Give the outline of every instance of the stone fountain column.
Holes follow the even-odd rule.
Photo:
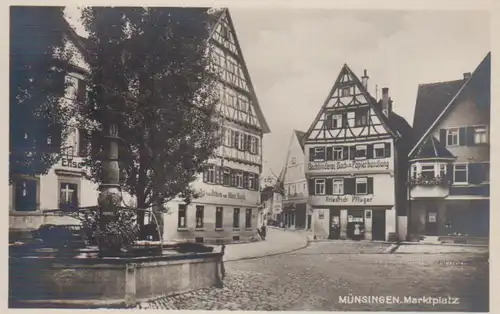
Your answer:
[[[116,216],[116,212],[122,201],[119,179],[118,149],[119,145],[118,128],[117,124],[112,120],[104,126],[104,146],[102,179],[99,187],[100,193],[98,197],[98,202],[101,211],[100,216],[100,226],[101,230],[105,230],[105,226],[110,222],[114,220]],[[100,246],[101,253],[105,252],[107,248]]]

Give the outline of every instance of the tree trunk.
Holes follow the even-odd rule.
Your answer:
[[[159,197],[157,193],[156,192],[153,198],[153,215],[154,215],[156,219],[154,223],[158,225],[156,226],[159,233],[160,239],[161,241],[163,237],[163,235],[164,223],[162,210],[163,200]]]

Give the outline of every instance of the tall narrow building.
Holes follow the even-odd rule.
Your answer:
[[[410,177],[410,220],[409,231],[413,240],[462,242],[477,241],[484,243],[488,241],[490,206],[489,200],[490,186],[490,108],[491,57],[490,52],[472,73],[465,73],[462,79],[419,85],[413,125],[417,141],[409,155],[411,164]]]
[[[406,237],[406,190],[407,156],[411,143],[411,128],[406,121],[392,110],[393,104],[387,87],[382,90],[382,99],[378,102],[367,91],[368,78],[366,71],[361,81],[345,63],[341,70],[334,85],[316,118],[311,125],[305,137],[305,161],[307,165],[305,173],[308,180],[309,202],[314,212],[312,229],[317,238],[384,240]]]
[[[168,205],[169,213],[164,216],[164,239],[170,241],[194,241],[202,243],[223,243],[248,240],[256,235],[260,199],[259,180],[262,168],[262,135],[270,132],[256,96],[229,11],[225,9],[211,11],[210,13],[214,21],[209,42],[209,53],[219,74],[218,90],[220,94],[219,109],[223,117],[222,126],[223,131],[222,142],[216,153],[216,157],[209,160],[198,180],[192,183],[193,188],[201,192],[201,196],[187,205],[180,200],[171,201]]]

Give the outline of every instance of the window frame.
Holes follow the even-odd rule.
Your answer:
[[[456,185],[467,185],[468,183],[469,176],[468,171],[468,164],[466,163],[459,163],[457,164],[453,164],[453,184]],[[465,171],[466,176],[465,177],[465,181],[457,182],[456,179],[457,166],[460,167],[464,166],[466,168],[458,171]]]
[[[366,177],[358,177],[356,178],[355,179],[355,195],[367,195],[368,193],[368,178]],[[364,184],[365,186],[365,192],[363,193],[359,192],[358,189],[358,185],[361,185],[359,184]],[[363,182],[358,182],[358,180],[361,181],[365,181]]]
[[[62,205],[61,201],[61,185],[64,184],[72,184],[76,185],[76,196],[77,202],[76,206],[79,207],[81,202],[80,197],[81,199],[81,178],[79,177],[59,176],[58,174],[57,183],[57,196],[58,194],[57,199],[58,209]]]
[[[178,215],[177,224],[177,229],[186,229],[187,227],[187,205],[185,204],[178,204],[178,208],[177,217]],[[181,216],[181,212],[185,214]],[[184,220],[180,220],[182,219],[180,218],[184,218]],[[182,223],[180,222],[182,221]]]
[[[326,179],[315,179],[315,195],[326,195]],[[322,185],[322,192],[318,192],[318,187],[321,187]]]
[[[333,178],[332,181],[332,195],[344,195],[344,179],[342,178]],[[336,182],[338,187],[339,186],[337,194],[335,191]],[[341,182],[340,183],[340,184],[337,183]]]
[[[324,161],[326,158],[326,148],[324,147],[314,147],[314,156],[313,161]],[[318,158],[317,155],[321,153],[321,149],[323,153],[323,158]]]
[[[368,146],[366,145],[356,145],[355,148],[356,148],[355,155],[355,160],[363,160],[367,159]],[[365,152],[364,156],[360,157],[358,155],[358,151],[360,150],[364,150]]]
[[[425,180],[430,180],[436,177],[436,164],[422,164],[420,168],[420,175],[421,177],[427,179]],[[432,176],[430,177],[424,177],[424,173],[432,173]],[[425,169],[423,168],[429,168],[427,169],[423,170]]]
[[[373,146],[373,157],[374,159],[378,159],[385,158],[385,143],[375,143]],[[378,156],[377,154],[377,150],[382,152],[381,156]]]
[[[245,229],[247,230],[251,230],[252,228],[252,210],[251,208],[247,208],[246,210],[245,208]]]
[[[218,206],[216,207],[215,216],[215,229],[218,230],[222,230],[223,228],[223,219],[224,209],[222,206]],[[218,216],[220,213],[220,221],[218,221]]]
[[[243,189],[244,184],[243,183],[244,178],[243,173],[242,171],[236,171],[236,187],[240,189]]]
[[[342,128],[342,115],[340,114],[332,114],[331,123],[331,129],[337,129]]]
[[[196,214],[195,219],[196,217],[195,224],[195,229],[204,229],[204,209],[205,209],[203,205],[196,205]],[[201,211],[201,216],[199,215],[200,213]]]
[[[446,129],[446,146],[451,146],[451,147],[460,145],[460,129],[458,128],[448,128],[450,129]],[[456,137],[456,144],[451,144],[449,143],[450,135],[452,139]]]
[[[240,228],[240,208],[233,208],[233,221],[232,226],[233,224],[233,230],[239,230]]]
[[[342,90],[341,91],[340,96],[343,97],[348,97],[352,96],[351,89],[351,87],[344,87],[340,89]]]
[[[342,146],[334,146],[332,149],[333,160],[335,161],[339,160],[343,160],[344,156],[343,157],[343,152],[344,150]],[[339,156],[341,156],[338,159],[336,154],[338,153],[340,152]]]
[[[488,133],[486,126],[479,126],[474,128],[474,144],[477,145],[487,144],[488,142]],[[484,136],[484,141],[477,141],[478,135],[480,135]]]

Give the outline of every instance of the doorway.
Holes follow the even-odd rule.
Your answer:
[[[340,209],[334,208],[330,208],[329,226],[329,239],[339,239],[340,237],[341,232],[340,219]]]
[[[359,231],[364,229],[364,210],[348,210],[347,233],[347,238],[355,240],[363,239],[364,235],[359,233]]]
[[[433,209],[427,209],[426,216],[426,220],[425,231],[427,236],[438,236],[438,213],[436,209],[432,208]]]
[[[313,215],[309,214],[307,216],[307,230],[311,230],[311,224],[312,216]]]
[[[385,217],[386,213],[385,210],[372,210],[372,239],[374,240],[385,241],[386,225]]]

